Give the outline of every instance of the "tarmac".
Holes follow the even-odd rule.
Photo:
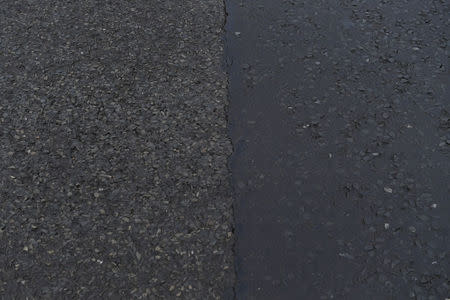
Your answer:
[[[309,299],[390,299],[441,300],[449,298],[450,165],[449,4],[438,0],[344,0],[176,1],[172,0],[98,1],[4,0],[0,2],[0,299]]]
[[[235,215],[236,225],[237,299],[356,299],[406,299],[449,299],[450,160],[449,25],[449,3],[445,1],[363,1],[274,1],[257,1],[227,1],[227,53],[230,99],[229,127],[235,149],[231,161],[236,200]]]
[[[234,276],[233,255],[232,195],[227,160],[232,151],[227,131],[227,78],[223,66],[223,43],[224,7],[221,1],[122,1],[19,1],[3,0],[0,6],[0,299],[223,299],[224,295],[233,295]]]

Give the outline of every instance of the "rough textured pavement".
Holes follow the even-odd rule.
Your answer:
[[[39,299],[119,299],[143,298],[158,299],[213,299],[231,295],[234,278],[232,252],[231,201],[227,161],[231,148],[226,129],[226,77],[222,67],[224,10],[222,1],[164,0],[138,1],[33,1],[1,0],[0,5],[0,299]]]
[[[385,0],[375,1],[353,0],[333,0],[231,1],[227,2],[227,50],[230,78],[230,129],[235,149],[231,165],[236,189],[237,299],[430,299],[443,300],[449,296],[450,163],[449,22],[449,1],[427,0]]]

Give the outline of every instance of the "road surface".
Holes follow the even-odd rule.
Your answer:
[[[450,142],[449,46],[449,5],[444,1],[339,1],[263,0],[259,1],[227,1],[227,59],[230,82],[230,132],[235,150],[231,162],[236,198],[237,299],[444,299],[450,295],[449,284]]]
[[[0,299],[220,299],[233,292],[234,276],[233,266],[232,201],[227,160],[232,148],[226,130],[227,80],[223,67],[223,39],[224,9],[222,1],[176,1],[172,0],[102,1],[85,0],[79,1],[23,1],[1,0],[0,5]]]

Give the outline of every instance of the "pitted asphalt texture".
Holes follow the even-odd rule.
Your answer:
[[[2,0],[0,7],[0,299],[221,299],[233,294],[234,275],[233,266],[232,201],[227,161],[232,149],[226,129],[227,81],[223,66],[223,28],[225,15],[222,1],[141,1],[50,1],[22,1]]]

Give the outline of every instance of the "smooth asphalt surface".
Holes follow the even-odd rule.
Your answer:
[[[229,123],[234,149],[231,162],[236,198],[236,209],[237,299],[381,299],[430,299],[443,300],[450,297],[449,284],[450,165],[449,20],[449,1],[419,0],[342,1],[328,0],[236,1],[228,0],[227,5],[227,59],[230,84],[230,106]]]
[[[222,1],[165,0],[107,1],[0,0],[0,299],[223,299],[233,295],[234,275],[233,265],[232,200],[227,159],[232,151],[226,124],[227,80],[223,65],[223,28],[225,15]]]

